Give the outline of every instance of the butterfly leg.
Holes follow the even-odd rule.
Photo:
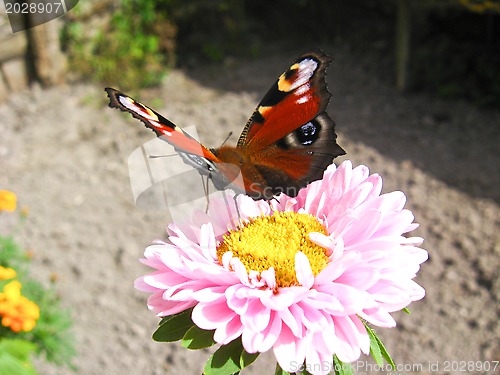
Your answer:
[[[241,219],[241,217],[237,202],[237,196],[240,194],[236,193],[233,197],[234,203],[236,210],[238,218],[238,221],[242,220]]]
[[[210,176],[208,174],[206,178],[206,180],[204,175],[199,175],[201,176],[202,184],[206,199],[206,204],[205,213],[208,213],[209,205],[210,201],[209,196],[209,184],[210,184],[209,180]]]

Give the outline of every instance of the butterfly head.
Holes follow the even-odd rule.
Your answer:
[[[205,175],[213,175],[219,172],[218,168],[215,163],[208,159],[202,156],[182,152],[178,153],[186,164],[190,165],[198,170],[200,174]]]

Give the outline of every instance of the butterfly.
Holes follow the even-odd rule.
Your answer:
[[[245,193],[255,199],[269,199],[282,192],[290,196],[296,196],[299,190],[310,182],[320,179],[327,166],[331,164],[334,158],[346,153],[336,142],[335,123],[325,111],[331,96],[327,89],[325,78],[327,65],[333,60],[319,50],[302,53],[277,80],[260,102],[243,129],[236,146],[223,146],[217,149],[207,148],[180,128],[157,112],[114,88],[105,88],[110,101],[108,106],[128,112],[141,121],[161,138],[172,145],[186,163],[197,169],[201,175],[207,175],[219,191],[229,187],[240,193]]]

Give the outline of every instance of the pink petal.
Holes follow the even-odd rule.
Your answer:
[[[222,345],[227,344],[242,335],[243,327],[241,323],[239,315],[235,315],[228,323],[218,326],[214,334],[214,340],[218,343]]]
[[[352,169],[351,186],[351,188],[354,188],[358,186],[364,182],[369,176],[369,168],[363,165],[360,165]]]
[[[366,290],[373,286],[380,278],[380,272],[376,267],[367,265],[361,265],[356,267],[352,267],[345,271],[336,281],[338,283],[345,284],[358,289],[359,290]]]
[[[160,293],[153,293],[148,299],[148,308],[156,313],[161,317],[167,316],[179,313],[188,309],[196,305],[196,301],[185,301],[181,302],[167,301],[163,299]]]
[[[302,295],[304,295],[308,292],[308,288],[298,287],[293,287],[289,288],[279,288],[278,294],[270,293],[266,299],[261,299],[261,302],[273,310],[280,311],[286,309],[292,305],[298,300],[300,300]]]
[[[305,254],[301,252],[297,252],[295,255],[295,266],[296,276],[299,284],[306,288],[311,288],[314,283],[314,276],[311,269],[310,265],[309,260]]]
[[[351,184],[352,168],[352,163],[350,160],[346,160],[339,166],[335,173],[330,180],[329,183],[330,186],[335,187],[335,191],[336,191],[342,195],[346,193],[349,189]]]
[[[325,235],[321,233],[317,232],[312,232],[310,233],[309,234],[309,239],[314,243],[322,247],[327,250],[327,255],[331,255],[334,252],[336,244],[335,240],[333,237]]]
[[[238,207],[243,219],[253,218],[264,215],[270,215],[271,213],[270,207],[266,201],[255,201],[248,196],[243,195],[239,195],[237,198]]]
[[[384,309],[379,306],[373,308],[365,309],[361,312],[357,313],[360,317],[373,324],[380,327],[392,327],[396,326],[396,323],[391,315]]]
[[[325,310],[336,316],[355,314],[365,308],[374,306],[373,297],[368,298],[368,294],[348,285],[332,283],[333,284],[324,284],[318,289],[322,292],[330,295],[340,301],[342,307],[342,311],[335,310],[336,305],[331,306]]]
[[[353,243],[358,243],[366,240],[370,238],[376,231],[378,232],[380,226],[381,226],[383,218],[382,212],[377,210],[372,210],[366,211],[354,221],[349,224],[349,230],[345,231],[342,237],[344,241],[344,245],[347,247]]]
[[[193,298],[197,300],[199,302],[203,302],[205,303],[212,302],[220,298],[224,294],[227,289],[228,288],[224,285],[222,286],[214,286],[206,287],[200,290],[193,293]]]
[[[268,326],[264,330],[257,332],[253,331],[249,329],[245,329],[242,334],[242,340],[243,346],[247,352],[252,353],[261,352],[265,352],[269,350],[276,342],[281,332],[282,324],[281,320],[277,314],[273,314],[272,318],[270,320]]]
[[[326,325],[327,321],[322,311],[321,310],[317,310],[307,303],[307,301],[303,301],[299,304],[302,308],[304,315],[302,319],[302,323],[306,328],[307,330],[314,331],[321,331],[324,326]]]
[[[271,310],[267,307],[262,304],[259,300],[248,300],[248,306],[247,310],[245,314],[241,316],[241,321],[243,326],[255,332],[259,332],[263,330],[268,326],[270,318],[270,314]]]
[[[200,328],[208,330],[215,329],[222,325],[226,324],[234,318],[236,314],[233,310],[229,309],[227,305],[225,300],[222,298],[216,302],[206,303],[198,303],[194,308],[192,314],[192,319],[195,324]]]
[[[344,255],[337,261],[334,260],[329,263],[326,268],[321,271],[315,278],[315,285],[322,285],[330,283],[335,280],[343,274],[347,268],[351,266],[351,264],[356,264],[361,258],[360,254],[353,252],[351,252]]]
[[[346,193],[337,201],[335,205],[342,208],[344,212],[355,208],[365,201],[372,191],[373,190],[373,186],[370,182],[366,182],[350,190]]]
[[[335,317],[334,320],[335,328],[335,332],[337,339],[337,346],[335,353],[341,362],[352,362],[358,359],[361,353],[360,333],[350,317]]]
[[[212,223],[207,223],[209,224],[202,225],[201,230],[200,241],[200,248],[203,255],[206,259],[217,260],[216,247],[215,235],[214,233]]]
[[[333,358],[330,354],[329,358],[326,363],[323,357],[319,351],[318,352],[317,347],[313,342],[308,348],[306,356],[306,369],[308,374],[317,375],[327,375],[332,368],[329,364],[331,360],[333,363]]]
[[[304,340],[295,337],[287,326],[283,325],[280,335],[273,347],[273,351],[280,366],[283,370],[290,372],[295,372],[304,361],[307,348],[306,342]]]
[[[245,315],[248,309],[249,301],[247,298],[241,298],[237,295],[237,291],[243,287],[240,285],[235,285],[226,289],[225,295],[228,307],[240,316]]]
[[[368,199],[373,199],[379,196],[381,192],[382,188],[382,178],[377,174],[373,174],[366,179],[365,182],[369,182],[371,183],[373,187]]]
[[[296,305],[292,305],[289,309],[285,309],[278,312],[280,318],[283,322],[290,329],[294,336],[299,337],[303,336],[303,328],[302,322],[304,315],[303,311],[300,307]]]
[[[262,271],[260,276],[261,276],[267,286],[271,289],[275,289],[276,287],[276,280],[275,271],[273,267],[272,267],[267,270],[263,271]]]

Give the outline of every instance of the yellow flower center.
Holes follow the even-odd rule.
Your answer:
[[[252,219],[236,230],[231,230],[223,237],[223,241],[217,250],[218,259],[222,263],[222,256],[229,251],[242,262],[248,272],[253,271],[261,272],[273,267],[275,272],[277,287],[286,287],[299,285],[295,270],[295,254],[300,251],[306,255],[310,263],[312,271],[315,276],[328,265],[328,258],[325,249],[309,240],[309,233],[316,232],[328,235],[324,226],[312,215],[293,212],[275,212],[270,216],[263,216]]]

